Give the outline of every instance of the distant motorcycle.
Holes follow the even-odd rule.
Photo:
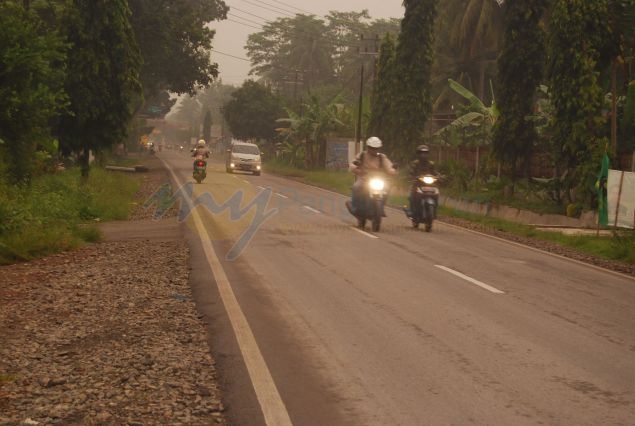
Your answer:
[[[418,228],[419,224],[423,224],[426,232],[430,232],[436,215],[437,206],[437,202],[439,194],[439,190],[436,185],[439,175],[425,174],[418,177],[415,182],[415,186],[412,216],[409,216],[412,222],[413,228]]]
[[[193,177],[196,182],[200,184],[206,177],[206,172],[207,162],[203,155],[197,155],[195,161],[194,160]]]
[[[370,220],[372,224],[372,231],[376,232],[380,231],[382,219],[385,215],[385,204],[387,200],[387,183],[384,175],[380,173],[364,177],[365,181],[364,190],[361,195],[354,214],[358,222],[358,227],[364,230],[367,220]]]

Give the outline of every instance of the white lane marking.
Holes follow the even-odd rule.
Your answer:
[[[265,188],[261,186],[256,186],[256,188],[260,190],[264,190]]]
[[[273,379],[244,314],[241,309],[224,270],[214,249],[208,233],[197,210],[192,205],[192,200],[185,200],[188,204],[197,230],[201,236],[201,243],[213,274],[224,306],[226,310],[236,337],[241,352],[267,425],[276,426],[292,426],[291,420]],[[182,186],[179,180],[171,168],[162,160],[164,164],[171,174],[178,187]]]
[[[374,239],[378,239],[380,238],[375,235],[371,234],[356,227],[353,227],[352,229],[358,232],[367,237]]]
[[[276,193],[277,196],[283,198],[287,199],[290,198],[286,196],[281,193]]]
[[[441,265],[435,265],[435,267],[439,268],[454,275],[474,284],[491,292],[497,294],[504,294],[504,291],[499,290],[489,285],[479,281],[466,275],[454,270]]]
[[[304,205],[301,207],[312,212],[316,214],[322,214],[322,212],[309,206],[305,205]]]

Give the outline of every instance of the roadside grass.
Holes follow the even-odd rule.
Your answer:
[[[76,168],[53,174],[36,177],[30,184],[13,187],[0,182],[0,264],[8,264],[31,259],[66,250],[74,249],[85,243],[98,241],[101,237],[96,225],[99,221],[122,220],[127,218],[132,210],[132,201],[141,183],[139,179],[122,174],[109,172],[101,168],[92,167],[87,185],[80,185],[80,171]]]
[[[581,253],[597,256],[606,259],[635,264],[635,231],[614,232],[611,236],[583,235],[566,235],[559,232],[541,231],[531,226],[491,217],[457,211],[441,207],[440,215],[451,216],[467,220],[476,224],[479,229],[495,229],[528,238],[533,238],[558,244],[575,250]],[[350,195],[353,178],[351,172],[332,172],[323,170],[313,171],[302,170],[276,162],[269,162],[266,168],[266,172],[293,179],[337,192],[346,195]],[[472,190],[462,192],[458,190],[441,187],[442,194],[451,197],[461,197],[471,199],[486,199],[496,203],[510,205],[514,207],[534,211],[540,213],[563,214],[563,208],[545,202],[541,193],[532,194],[530,188],[525,188],[514,203],[506,203],[503,197],[496,195],[492,196],[489,190],[476,191]],[[396,186],[389,197],[387,204],[393,207],[397,208],[408,203],[407,191],[401,186]],[[395,181],[402,182],[406,181],[400,176]]]
[[[350,193],[354,180],[353,176],[350,172],[346,172],[319,170],[308,171],[292,167],[283,163],[274,160],[266,163],[264,167],[266,172],[311,184],[318,187],[331,190],[339,193],[346,194]]]

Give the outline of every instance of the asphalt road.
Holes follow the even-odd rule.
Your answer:
[[[198,305],[208,320],[230,422],[236,425],[292,424],[299,425],[620,425],[635,424],[635,279],[437,222],[431,234],[412,230],[402,212],[390,211],[379,234],[356,231],[354,218],[347,213],[340,195],[269,175],[227,174],[223,164],[212,160],[206,181],[193,187],[203,233],[190,216],[185,222],[192,245],[192,282]],[[180,183],[190,180],[191,160],[182,154],[160,153]],[[219,207],[234,204],[234,215]]]

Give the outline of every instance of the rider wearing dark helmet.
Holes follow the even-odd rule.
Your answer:
[[[409,174],[409,182],[411,183],[411,187],[409,199],[409,206],[404,206],[405,213],[410,217],[412,216],[414,199],[416,186],[415,184],[418,177],[424,174],[429,174],[436,175],[438,174],[434,166],[433,162],[429,160],[429,147],[426,145],[419,145],[416,149],[416,154],[417,158],[410,163]],[[438,195],[435,198],[435,203],[438,207]],[[435,207],[435,219],[437,209]]]

